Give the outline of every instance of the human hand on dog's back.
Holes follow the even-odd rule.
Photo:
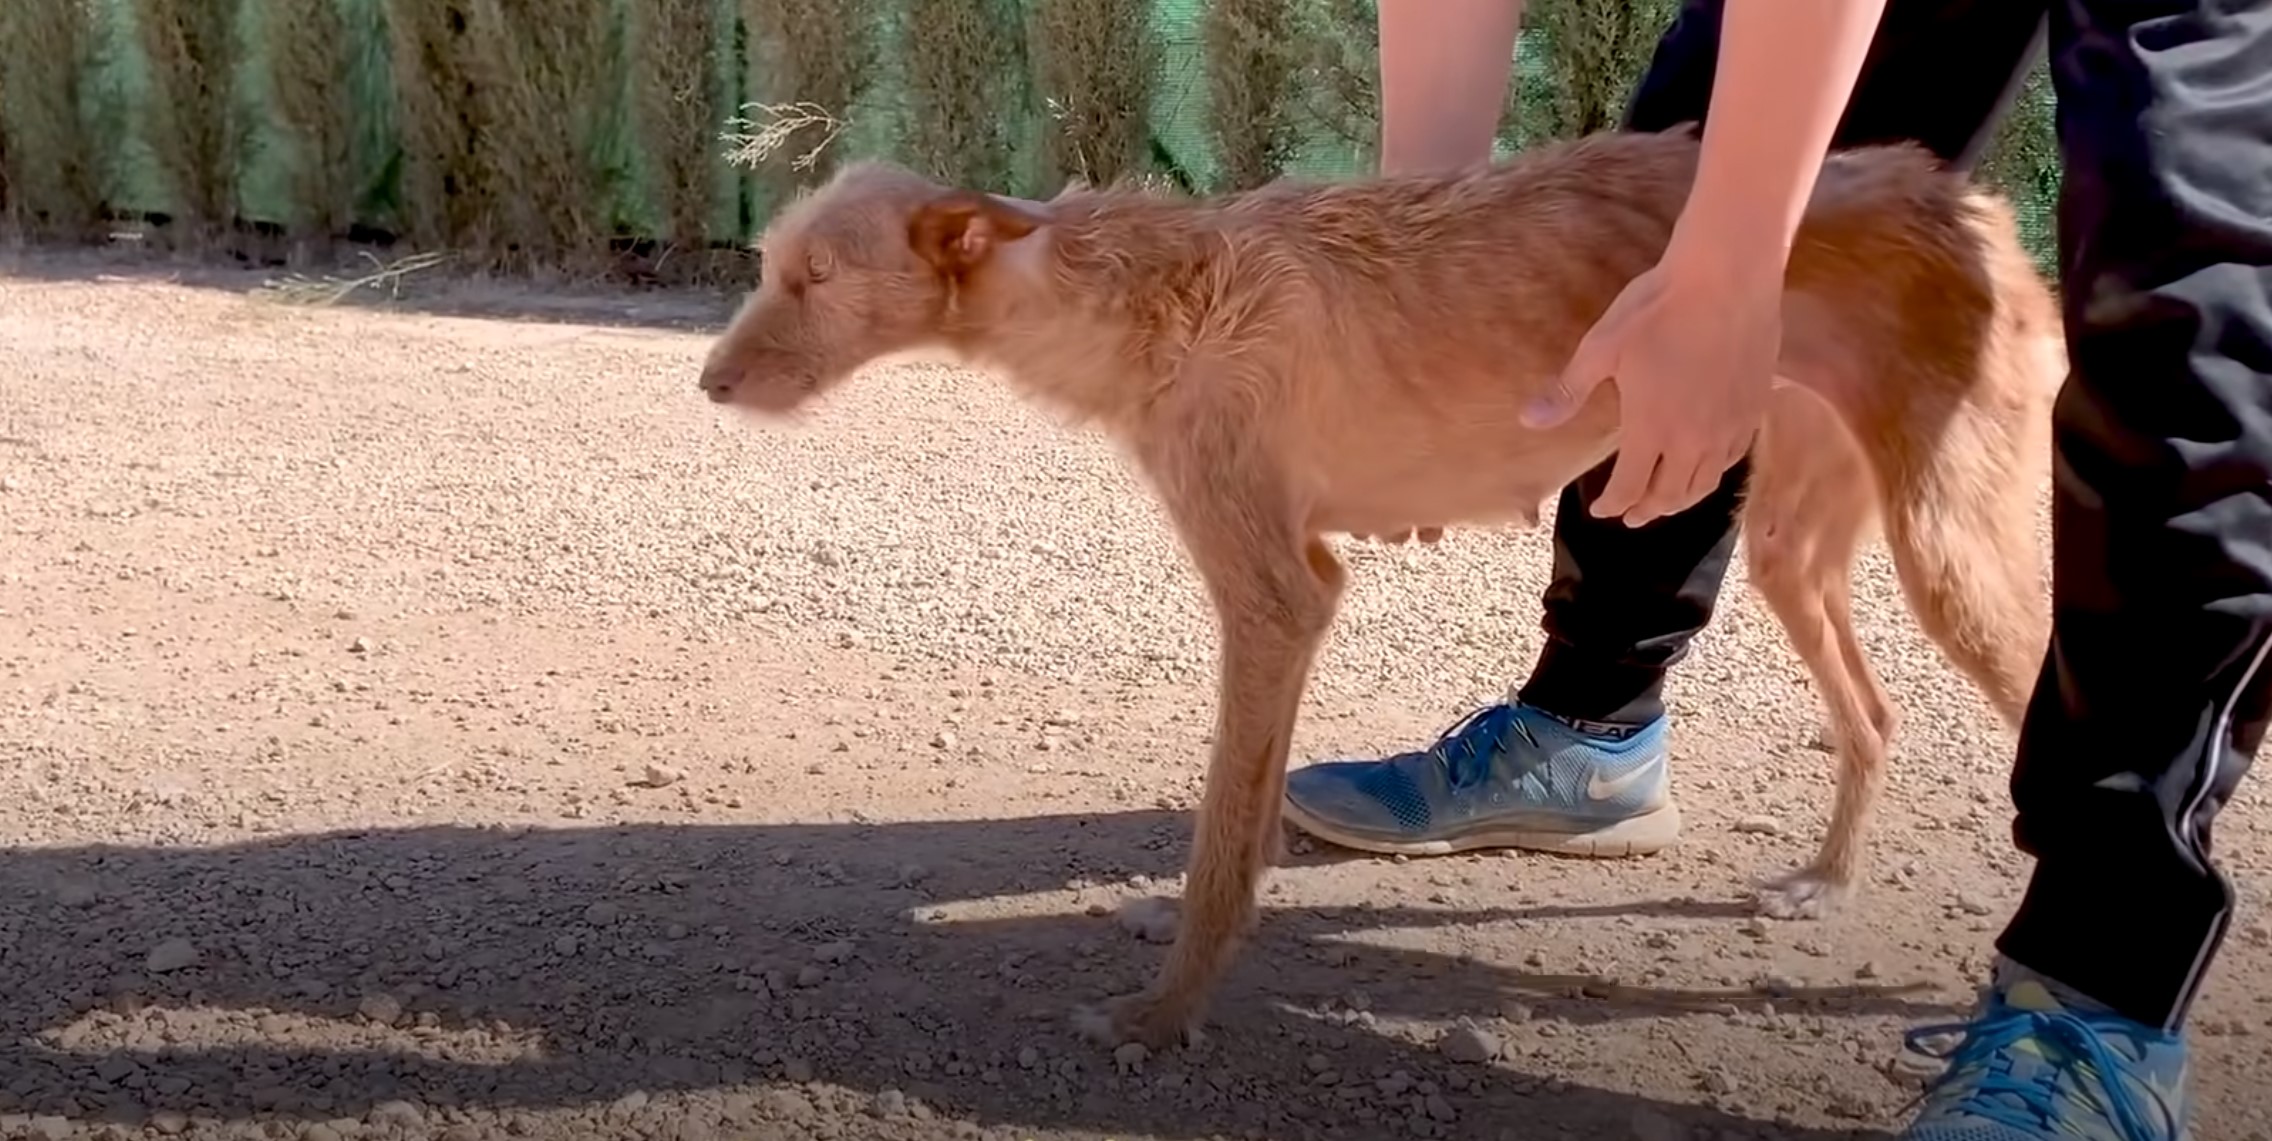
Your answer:
[[[1886,0],[1727,0],[1712,99],[1695,182],[1661,262],[1629,283],[1582,340],[1562,374],[1525,415],[1527,426],[1545,429],[1569,419],[1605,379],[1616,383],[1621,428],[1617,460],[1592,512],[1636,526],[1684,510],[1707,496],[1748,449],[1761,423],[1780,348],[1783,275],[1796,230]]]

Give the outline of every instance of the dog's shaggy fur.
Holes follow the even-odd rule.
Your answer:
[[[1615,386],[1605,385],[1563,426],[1527,431],[1518,418],[1621,289],[1660,257],[1693,175],[1699,144],[1685,131],[1594,136],[1467,172],[1266,188],[1205,201],[1130,189],[1075,188],[1044,204],[944,188],[885,164],[853,166],[783,213],[763,238],[763,282],[712,349],[700,383],[716,401],[783,415],[881,357],[940,350],[1005,377],[1020,393],[1111,434],[1154,488],[1213,601],[1221,639],[1217,726],[1176,941],[1156,981],[1091,1023],[1109,1036],[1160,1045],[1196,1031],[1212,988],[1255,919],[1258,878],[1277,853],[1288,742],[1315,653],[1334,616],[1346,576],[1325,537],[1537,520],[1539,504],[1615,449]],[[1850,625],[1848,576],[1859,547],[1881,523],[1911,608],[1926,632],[2011,723],[2021,714],[2049,635],[2034,503],[2047,469],[2049,404],[2064,370],[2053,301],[2022,250],[2006,206],[1911,148],[1872,148],[1836,154],[1825,167],[1789,263],[1780,385],[1756,443],[1745,511],[1746,565],[1819,686],[1840,761],[1831,827],[1813,863],[1763,888],[1769,912],[1813,916],[1855,883],[1897,716]]]

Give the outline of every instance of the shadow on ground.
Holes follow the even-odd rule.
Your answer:
[[[1522,919],[1533,912],[1403,908],[1273,910],[1218,999],[1208,1046],[1122,1068],[1069,1033],[1070,1007],[1141,984],[1160,953],[1104,918],[1021,894],[1173,874],[1183,848],[1180,814],[1144,812],[992,821],[810,826],[620,826],[554,830],[436,827],[283,837],[226,847],[13,849],[0,862],[0,1111],[142,1121],[167,1111],[216,1120],[353,1118],[397,1098],[440,1112],[622,1111],[674,1091],[720,1097],[718,1113],[795,1111],[779,1092],[803,1078],[887,1098],[886,1089],[986,1125],[1193,1139],[1245,1132],[1273,1137],[1629,1137],[1636,1115],[1685,1127],[1668,1138],[1875,1136],[1785,1129],[1690,1105],[1649,1102],[1540,1077],[1524,1059],[1466,1067],[1380,1028],[1384,1021],[1496,1011],[1513,996],[1578,1033],[1606,1021],[1653,1018],[1754,1004],[1758,996],[1611,988],[1349,939],[1373,929]],[[1781,996],[1778,1004],[1828,1017],[1944,1015],[1946,1007],[1859,986]],[[1342,999],[1358,985],[1373,995],[1369,1015],[1348,1010]],[[1826,1049],[1824,1066],[1858,1064]]]
[[[444,266],[410,273],[345,292],[330,304],[402,314],[592,325],[702,333],[722,331],[743,295],[728,287],[640,286],[617,280],[582,282],[473,277]],[[371,277],[391,262],[342,258],[337,264],[294,271],[278,266],[249,266],[232,259],[171,254],[131,247],[0,247],[0,277],[56,284],[114,279],[150,284],[164,283],[286,302],[277,287],[293,274],[307,280],[359,281]]]

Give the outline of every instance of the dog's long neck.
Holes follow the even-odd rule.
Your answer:
[[[961,357],[1002,376],[1021,393],[1073,419],[1107,426],[1139,415],[1164,387],[1173,384],[1196,336],[1217,301],[1220,264],[1228,249],[1209,221],[1211,204],[1125,190],[1078,191],[1051,203],[1058,217],[1029,241],[1005,246],[995,278],[971,287],[950,327],[950,345]]]

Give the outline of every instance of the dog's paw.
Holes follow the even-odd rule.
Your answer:
[[[1773,878],[1758,886],[1757,905],[1762,913],[1772,918],[1784,920],[1815,920],[1824,918],[1839,908],[1851,890],[1848,886],[1813,868],[1803,868]]]
[[[1179,1046],[1199,1046],[1204,1041],[1199,1012],[1185,1004],[1170,1004],[1148,991],[1113,998],[1098,1006],[1086,1006],[1074,1011],[1073,1023],[1080,1036],[1095,1044],[1112,1049],[1133,1042],[1157,1051]]]

